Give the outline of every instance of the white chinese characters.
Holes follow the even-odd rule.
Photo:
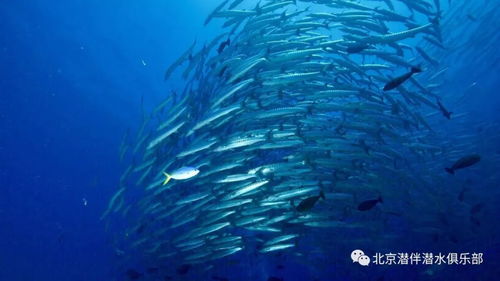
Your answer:
[[[354,263],[358,263],[363,266],[367,266],[371,263],[378,265],[453,265],[479,265],[483,263],[483,253],[477,253],[475,252],[471,253],[467,252],[463,253],[456,253],[452,252],[445,254],[440,252],[436,254],[431,252],[415,253],[416,252],[408,253],[377,253],[371,257],[365,254],[364,251],[358,249],[351,252],[351,258]]]
[[[478,265],[483,263],[483,253],[448,253],[446,254],[440,253],[435,254],[426,252],[424,253],[384,253],[386,254],[377,253],[373,256],[372,263],[378,265]]]

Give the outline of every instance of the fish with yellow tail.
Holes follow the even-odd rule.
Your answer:
[[[182,167],[178,169],[169,174],[170,173],[163,172],[166,178],[165,179],[162,185],[166,185],[171,179],[179,180],[183,180],[191,178],[195,176],[199,173],[198,169],[194,167]]]

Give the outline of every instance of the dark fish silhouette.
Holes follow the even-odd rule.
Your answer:
[[[183,275],[187,274],[191,267],[191,265],[189,264],[184,264],[180,266],[176,268],[176,270],[179,275]]]
[[[366,154],[370,154],[371,147],[368,145],[367,145],[365,140],[361,139],[360,139],[358,143],[359,147],[361,147],[363,149]]]
[[[443,115],[444,116],[448,119],[451,119],[451,115],[453,112],[448,111],[442,104],[439,100],[437,100],[437,104],[439,107],[439,108]]]
[[[478,228],[481,224],[480,220],[473,216],[471,216],[470,219],[471,223],[477,226]]]
[[[229,281],[229,279],[227,279],[227,278],[215,275],[212,275],[212,279],[214,280],[221,281]]]
[[[465,192],[468,190],[465,188],[464,187],[460,193],[459,192],[458,200],[461,202],[465,201],[464,200]]]
[[[455,162],[451,168],[445,168],[446,172],[448,172],[450,174],[454,174],[456,170],[462,169],[473,165],[479,162],[480,160],[480,156],[476,154],[472,154],[461,158]]]
[[[371,209],[377,205],[379,203],[383,203],[382,197],[381,196],[377,199],[375,199],[367,200],[363,202],[358,205],[358,210],[362,211],[366,211]]]
[[[368,44],[362,43],[356,43],[352,45],[351,45],[346,49],[347,53],[353,54],[354,53],[358,53],[370,47]]]
[[[296,206],[296,210],[299,212],[303,212],[308,211],[314,206],[319,199],[319,198],[323,198],[323,200],[325,199],[325,195],[324,194],[322,190],[318,196],[313,196],[305,199],[300,202],[298,206]]]
[[[127,277],[131,280],[136,280],[142,277],[144,275],[140,273],[133,269],[128,269],[126,272]]]
[[[478,203],[471,207],[470,213],[472,214],[476,214],[481,211],[484,206],[484,204],[480,203]]]
[[[477,21],[477,18],[471,14],[467,14],[467,18],[472,21]]]
[[[218,76],[221,77],[223,76],[228,67],[226,66],[224,66],[219,73]]]
[[[147,223],[144,223],[140,225],[136,232],[138,234],[139,234],[143,233],[147,226]]]
[[[225,48],[225,47],[230,45],[230,39],[228,38],[227,40],[222,42],[219,46],[217,51],[218,51],[219,54],[222,53]]]
[[[412,67],[410,72],[407,73],[401,76],[397,77],[390,81],[385,85],[383,89],[384,91],[388,91],[396,88],[410,78],[413,74],[418,73],[422,71],[420,68],[421,67]]]

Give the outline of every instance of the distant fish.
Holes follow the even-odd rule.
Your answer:
[[[127,277],[131,280],[136,280],[142,277],[144,275],[140,273],[133,269],[128,269],[126,272]]]
[[[142,224],[137,228],[136,233],[139,234],[143,233],[147,226],[147,223],[144,223]]]
[[[484,206],[484,204],[482,203],[478,203],[471,207],[470,213],[474,215],[475,214],[476,214],[481,211]]]
[[[461,158],[455,162],[451,168],[445,168],[446,172],[448,172],[450,174],[454,174],[456,170],[462,169],[473,165],[479,162],[480,160],[480,156],[476,154],[472,154]]]
[[[361,211],[367,211],[371,209],[377,205],[379,203],[383,203],[382,197],[380,195],[378,199],[375,199],[367,200],[363,202],[358,205],[358,210]]]
[[[191,269],[191,265],[189,264],[184,264],[182,265],[178,267],[177,267],[176,271],[179,275],[183,275],[187,274],[190,269]]]
[[[438,66],[439,64],[439,62],[435,59],[428,55],[422,48],[416,47],[417,52],[427,61],[434,65],[434,66]]]
[[[410,72],[407,73],[401,76],[397,77],[390,81],[385,85],[383,89],[384,91],[388,91],[396,88],[399,86],[411,77],[413,74],[418,73],[422,71],[419,67],[412,67]]]
[[[451,115],[453,112],[448,111],[442,104],[439,100],[437,100],[437,104],[439,107],[439,108],[443,115],[444,116],[448,119],[451,119]]]
[[[477,22],[477,18],[471,14],[467,14],[467,18],[470,20],[475,22],[476,20]]]
[[[471,223],[477,226],[478,228],[481,224],[480,220],[473,216],[471,216],[470,219]]]
[[[227,40],[222,42],[219,46],[217,51],[218,51],[219,54],[222,53],[225,48],[225,47],[229,46],[231,41],[230,41],[229,37]]]
[[[467,190],[467,188],[463,188],[461,192],[459,194],[458,199],[461,203],[462,202],[464,201],[465,193]]]
[[[179,180],[183,180],[191,178],[195,176],[199,173],[199,169],[192,167],[183,167],[176,170],[169,174],[165,172],[163,173],[166,177],[162,185],[166,185],[170,180],[171,179]]]
[[[351,54],[358,53],[364,50],[369,48],[371,46],[365,43],[356,43],[354,44],[353,44],[348,47],[347,47],[346,51]]]
[[[323,198],[323,200],[325,199],[325,195],[324,194],[322,190],[318,196],[313,196],[305,199],[300,202],[296,209],[298,212],[302,212],[309,211],[316,203],[319,199],[319,198]]]
[[[360,139],[358,143],[358,146],[362,148],[366,154],[370,154],[371,147],[368,145],[367,145],[365,140],[364,139]]]
[[[227,279],[227,278],[215,275],[212,275],[212,279],[214,280],[221,281],[229,281],[229,279]]]

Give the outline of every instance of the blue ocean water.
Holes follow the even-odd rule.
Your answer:
[[[144,264],[121,264],[112,245],[113,230],[106,232],[104,223],[99,220],[117,186],[118,180],[126,165],[118,161],[118,149],[126,130],[136,131],[141,124],[144,113],[152,110],[174,86],[182,85],[182,80],[163,81],[164,69],[196,40],[203,41],[219,34],[216,24],[203,28],[205,18],[219,2],[215,0],[171,1],[63,1],[5,2],[0,8],[0,149],[0,280],[127,280],[123,273],[128,267],[143,268]],[[497,266],[500,258],[500,229],[497,225],[500,200],[499,181],[500,137],[499,90],[500,57],[497,50],[500,45],[498,12],[485,15],[470,23],[470,28],[461,29],[472,34],[455,34],[457,38],[465,37],[469,40],[460,52],[446,59],[450,69],[440,90],[454,113],[467,113],[467,117],[454,123],[444,119],[435,125],[457,143],[464,133],[476,135],[481,149],[484,165],[460,178],[472,180],[471,189],[475,189],[473,203],[483,202],[487,213],[478,230],[465,223],[462,230],[472,232],[472,243],[454,245],[456,252],[476,251],[485,253],[485,265],[456,268],[465,275],[464,280],[481,280],[499,273]],[[333,264],[322,272],[310,273],[307,264],[315,262],[305,257],[303,263],[287,265],[280,278],[287,280],[351,280],[347,272],[361,270],[357,267],[339,269],[340,265]],[[251,266],[263,280],[278,273],[268,265],[276,260],[256,260]],[[420,269],[410,269],[410,280],[439,280],[439,270],[431,277],[419,277]],[[386,268],[387,280],[402,280],[395,276],[407,269]],[[443,184],[443,189],[460,192],[461,183],[452,180]],[[367,272],[363,280],[383,280],[380,271]],[[225,276],[230,280],[247,280],[240,276],[228,266]],[[396,243],[394,249],[411,249],[412,243]],[[426,241],[416,241],[414,248],[425,246]],[[500,1],[492,1],[496,7],[500,8]],[[192,280],[183,275],[179,280]],[[452,1],[454,5],[460,6],[460,1]],[[208,272],[205,280],[212,280]],[[488,46],[486,56],[484,46]]]

